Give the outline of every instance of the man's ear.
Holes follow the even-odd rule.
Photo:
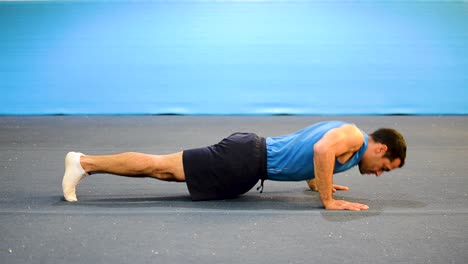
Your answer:
[[[385,155],[385,154],[388,149],[388,148],[385,144],[379,143],[378,147],[377,148],[377,152],[378,154],[382,154],[382,156]]]

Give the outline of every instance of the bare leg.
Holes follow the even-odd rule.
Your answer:
[[[165,155],[154,155],[132,152],[102,156],[92,156],[82,155],[80,161],[81,165],[85,172],[89,174],[98,173],[106,173],[130,177],[151,177],[166,181],[185,181],[185,177],[183,169],[182,158],[182,152]]]
[[[181,182],[185,181],[185,176],[183,168],[182,156],[182,152],[165,155],[153,155],[141,153],[130,152],[112,155],[100,156],[92,156],[71,152],[66,156],[65,164],[66,168],[62,184],[64,196],[67,201],[77,201],[75,189],[79,182],[87,176],[94,173],[106,173],[123,176],[132,177],[150,177],[166,181],[174,181]]]

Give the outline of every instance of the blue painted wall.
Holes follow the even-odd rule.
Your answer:
[[[0,114],[158,114],[165,113],[190,114],[468,114],[468,3],[460,1],[189,1],[88,1],[0,2]]]

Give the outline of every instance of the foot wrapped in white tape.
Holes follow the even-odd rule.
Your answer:
[[[63,177],[62,186],[64,197],[66,201],[73,202],[77,202],[76,191],[76,187],[81,180],[85,178],[85,177],[89,175],[85,172],[80,163],[80,157],[84,154],[75,152],[69,152],[65,158],[65,172]]]

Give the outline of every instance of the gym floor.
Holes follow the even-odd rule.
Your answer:
[[[0,263],[272,263],[468,263],[468,116],[462,116],[168,116],[2,116],[0,120]],[[332,119],[351,121],[368,133],[380,127],[392,127],[402,132],[408,143],[408,155],[405,167],[377,177],[359,174],[357,168],[334,176],[335,183],[351,187],[349,191],[336,193],[334,197],[368,204],[370,209],[362,212],[327,211],[322,208],[318,194],[308,190],[306,182],[265,182],[264,192],[260,193],[254,189],[237,199],[205,202],[191,202],[185,183],[170,183],[149,179],[136,179],[99,174],[88,177],[77,187],[78,203],[68,203],[63,200],[61,189],[65,154],[71,150],[91,154],[105,154],[132,151],[161,154],[214,144],[235,131],[254,132],[264,137],[286,134],[319,121]]]

